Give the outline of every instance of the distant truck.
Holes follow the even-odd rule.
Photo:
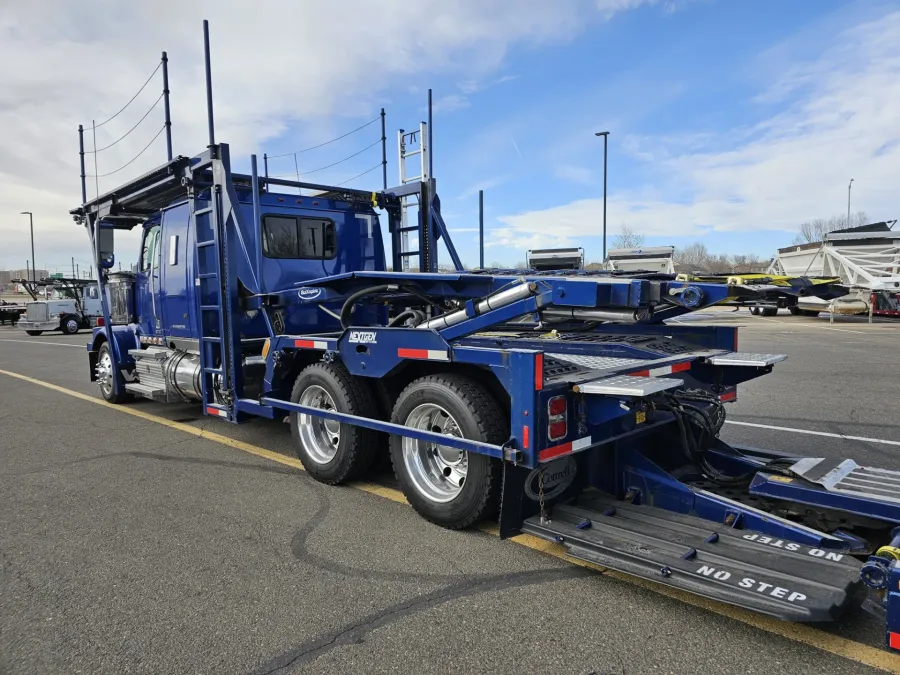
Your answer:
[[[33,299],[25,305],[25,314],[18,319],[18,327],[31,336],[38,336],[47,331],[60,331],[65,335],[75,334],[81,329],[89,329],[93,327],[98,316],[102,315],[98,286],[95,282],[77,279],[57,278],[38,281],[15,280],[22,285]],[[46,288],[50,288],[50,297],[45,299],[41,297]]]
[[[656,247],[622,248],[609,250],[607,262],[607,267],[610,271],[631,272],[653,272],[665,274],[675,274],[674,257],[675,250],[673,246],[658,246]]]

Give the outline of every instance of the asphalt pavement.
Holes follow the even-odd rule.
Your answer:
[[[877,621],[860,612],[823,631],[800,631],[720,606],[698,606],[621,575],[602,574],[482,531],[448,532],[423,521],[406,504],[378,495],[379,489],[327,488],[293,467],[289,427],[278,421],[256,420],[236,428],[202,415],[196,405],[129,404],[141,417],[99,403],[87,372],[86,335],[30,337],[4,326],[0,330],[0,368],[46,384],[0,375],[0,673],[610,673],[792,673],[861,674],[900,671],[900,658],[875,651],[884,639]],[[786,353],[790,357],[770,375],[742,387],[728,418],[736,422],[866,438],[855,440],[734,424],[724,427],[727,440],[807,454],[852,456],[863,462],[900,469],[900,439],[896,402],[900,393],[900,325],[837,323],[781,316],[767,322],[742,312],[741,350]]]

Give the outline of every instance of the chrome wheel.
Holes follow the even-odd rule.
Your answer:
[[[314,462],[324,465],[332,461],[336,455],[341,435],[341,423],[306,414],[300,413],[298,417],[298,429],[301,441],[308,455]],[[300,405],[328,410],[337,410],[330,394],[322,387],[317,385],[311,385],[304,390],[298,402]]]
[[[66,332],[70,334],[74,334],[78,332],[79,328],[78,322],[74,319],[68,319],[66,323]]]
[[[112,394],[112,382],[113,372],[111,358],[108,350],[104,349],[99,356],[98,362],[95,368],[96,375],[98,384],[105,398],[109,398]]]
[[[442,503],[450,502],[458,496],[462,490],[466,479],[468,464],[467,452],[432,442],[403,437],[402,442],[403,459],[408,475],[418,492],[433,502]],[[459,438],[462,437],[457,421],[441,406],[431,403],[425,403],[413,409],[405,422],[405,426],[429,431]]]

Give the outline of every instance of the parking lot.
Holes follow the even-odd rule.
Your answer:
[[[139,402],[119,407],[104,404],[87,378],[86,333],[68,337],[50,333],[32,338],[7,325],[0,328],[0,425],[3,429],[0,482],[0,673],[609,673],[900,673],[900,658],[884,652],[881,622],[859,611],[835,626],[790,625],[615,573],[572,564],[560,548],[526,536],[501,542],[490,523],[475,531],[449,532],[427,523],[409,508],[387,474],[351,487],[326,488],[304,475],[292,451],[288,425],[258,419],[236,428],[202,415],[198,406]],[[690,320],[742,323],[741,351],[784,353],[790,357],[771,374],[741,387],[722,434],[727,441],[814,456],[847,456],[865,464],[900,470],[898,323],[795,317],[754,317],[719,310]]]

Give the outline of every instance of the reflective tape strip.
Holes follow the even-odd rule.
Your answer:
[[[889,635],[889,645],[890,649],[900,651],[900,633],[890,632]]]
[[[690,370],[691,366],[691,361],[686,361],[668,366],[664,366],[652,369],[642,370],[634,372],[628,374],[632,376],[643,377],[655,377],[668,375],[679,372]]]
[[[223,417],[227,417],[228,415],[227,411],[224,409],[208,406],[206,409],[207,414],[210,415]]]
[[[426,360],[431,360],[450,361],[448,351],[444,350],[413,349],[405,348],[399,348],[397,353],[399,358],[404,358]]]
[[[584,437],[573,441],[564,443],[560,445],[545,449],[539,452],[539,461],[546,461],[587,448],[592,445],[592,437]]]
[[[736,400],[736,391],[730,391],[732,392],[727,392],[719,396],[720,401],[727,402]]]
[[[328,341],[302,339],[294,340],[294,347],[297,348],[311,349],[328,350],[329,348]]]

